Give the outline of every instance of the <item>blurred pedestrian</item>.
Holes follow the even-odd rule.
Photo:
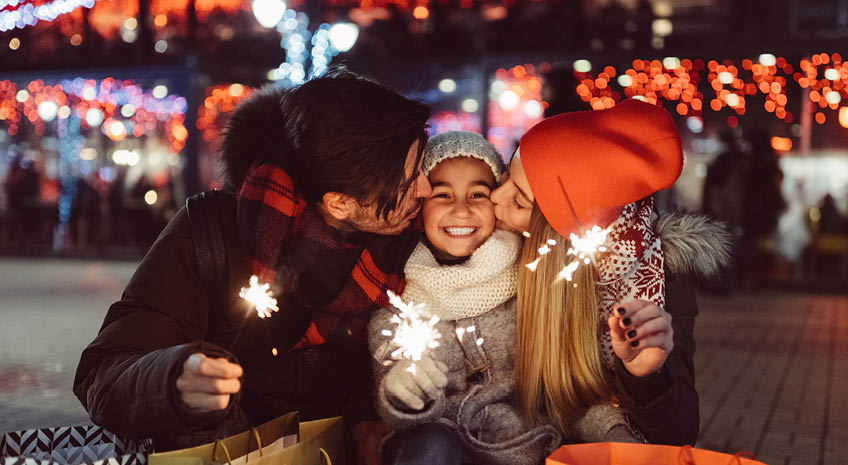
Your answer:
[[[848,224],[846,224],[846,218],[842,216],[836,205],[835,200],[832,195],[828,193],[821,200],[819,208],[820,213],[819,226],[819,232],[823,234],[844,234],[848,233]]]
[[[6,194],[10,227],[10,247],[25,247],[38,232],[38,224],[35,209],[40,199],[40,192],[39,175],[32,161],[22,155],[16,155],[12,160],[6,182]]]
[[[771,136],[763,129],[755,129],[747,137],[750,148],[750,161],[745,178],[744,189],[742,250],[740,264],[743,271],[743,284],[750,289],[756,290],[761,284],[768,253],[763,242],[774,238],[780,218],[787,206],[782,191],[783,174],[780,168],[777,154],[771,146]]]
[[[724,148],[709,166],[703,187],[702,208],[705,213],[725,223],[731,232],[733,239],[734,256],[738,257],[741,251],[742,244],[746,178],[750,162],[748,154],[741,150],[740,141],[735,131],[728,130],[721,133],[720,138]],[[725,273],[720,274],[720,279],[715,290],[723,294],[732,293],[737,287],[739,276],[739,263],[735,262],[729,266]]]
[[[79,249],[83,250],[93,245],[99,245],[100,241],[101,215],[101,210],[100,206],[101,200],[99,193],[93,185],[91,180],[84,177],[80,177],[77,182],[76,194],[71,205],[70,224],[71,234],[73,242]]]

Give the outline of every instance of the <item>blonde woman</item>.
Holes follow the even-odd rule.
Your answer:
[[[697,439],[699,424],[698,396],[694,381],[694,323],[698,310],[688,277],[713,275],[729,259],[727,239],[723,228],[698,216],[676,215],[657,218],[651,195],[672,185],[681,172],[683,159],[678,133],[670,116],[661,108],[631,99],[609,110],[570,113],[549,118],[531,129],[523,138],[509,166],[509,179],[491,194],[500,223],[525,234],[522,263],[538,261],[535,271],[523,266],[519,272],[515,364],[517,399],[527,421],[548,420],[569,437],[575,436],[572,426],[591,406],[609,400],[626,410],[632,427],[652,443],[693,444]],[[607,234],[604,251],[595,252],[591,266],[581,260],[568,281],[561,273],[567,264],[573,266],[578,257],[568,253],[573,235],[581,236],[596,225]],[[547,255],[539,256],[538,248],[552,238],[557,243]]]

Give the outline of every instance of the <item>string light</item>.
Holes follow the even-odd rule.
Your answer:
[[[226,114],[233,110],[241,101],[250,96],[253,92],[252,88],[239,84],[223,84],[207,88],[203,104],[198,108],[196,126],[201,132],[203,140],[209,142],[216,141],[221,134],[221,130],[226,122]]]
[[[17,133],[21,121],[24,117],[32,124],[36,135],[44,135],[46,124],[57,119],[62,121],[76,114],[84,128],[101,127],[104,134],[114,140],[119,140],[130,135],[139,137],[158,128],[165,127],[172,152],[177,153],[185,146],[185,138],[180,139],[181,133],[173,134],[172,129],[181,126],[187,106],[185,98],[174,95],[159,99],[132,82],[108,78],[99,80],[76,79],[64,80],[52,85],[45,84],[43,80],[36,80],[20,86],[12,81],[0,81],[0,123],[6,122],[10,134]]]
[[[28,3],[20,2],[20,5],[15,10],[6,10],[0,11],[0,32],[16,29],[22,29],[30,26],[34,26],[40,21],[52,21],[60,16],[71,12],[80,7],[91,8],[95,5],[95,0],[55,0],[37,6],[32,3]]]
[[[540,121],[544,116],[544,111],[549,104],[543,101],[541,93],[542,80],[537,73],[548,64],[543,63],[538,68],[531,64],[518,65],[508,69],[499,69],[495,74],[495,80],[490,84],[489,93],[490,103],[488,109],[489,129],[487,137],[501,153],[506,153],[513,149],[512,144],[517,140],[531,127]],[[486,111],[486,107],[481,110]]]

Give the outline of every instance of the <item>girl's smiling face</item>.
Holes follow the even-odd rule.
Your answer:
[[[423,216],[425,232],[435,256],[441,259],[448,260],[468,257],[492,235],[495,225],[495,216],[494,205],[490,199],[490,195],[496,183],[492,171],[487,164],[480,160],[469,157],[456,157],[443,160],[430,171],[429,179],[433,194],[423,204]]]

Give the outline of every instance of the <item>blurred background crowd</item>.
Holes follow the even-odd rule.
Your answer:
[[[724,293],[770,286],[844,288],[848,271],[848,64],[842,57],[848,35],[848,0],[243,0],[0,0],[0,255],[137,259],[189,195],[218,186],[217,152],[228,113],[257,87],[268,84],[294,86],[339,64],[372,77],[432,106],[431,134],[458,129],[482,132],[508,159],[523,132],[545,117],[566,111],[609,108],[629,97],[663,106],[677,119],[687,157],[682,178],[660,198],[663,207],[706,212],[733,227],[737,264],[714,289]]]

